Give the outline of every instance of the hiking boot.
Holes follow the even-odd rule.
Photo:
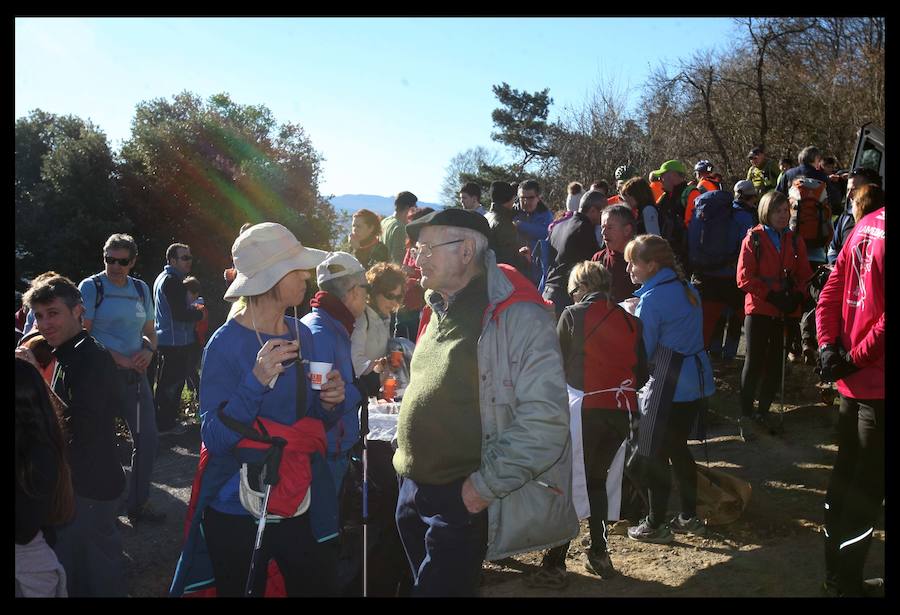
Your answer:
[[[143,522],[156,525],[165,523],[166,517],[166,513],[155,509],[148,502],[142,506],[132,510],[127,513],[128,518],[132,525],[138,522]]]
[[[707,528],[704,522],[696,516],[686,518],[679,514],[673,518],[670,524],[671,531],[675,533],[688,533],[699,536],[706,535]]]
[[[569,584],[570,580],[565,567],[541,567],[536,571],[525,576],[523,580],[524,585],[531,588],[552,589],[558,590],[565,589]]]
[[[609,579],[615,577],[618,573],[615,569],[612,563],[608,552],[595,552],[589,549],[587,552],[587,561],[584,566],[588,571],[604,579]]]
[[[664,522],[657,527],[650,526],[649,517],[642,520],[638,526],[629,528],[627,532],[630,539],[642,542],[646,542],[660,544],[666,544],[674,541],[674,536],[666,524]]]

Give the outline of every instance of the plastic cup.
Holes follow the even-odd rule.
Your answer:
[[[321,390],[322,386],[327,380],[327,374],[332,370],[332,363],[311,361],[309,365],[310,367],[310,378],[313,390]]]

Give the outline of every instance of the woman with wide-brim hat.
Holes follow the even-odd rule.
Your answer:
[[[344,383],[337,370],[332,370],[319,390],[313,390],[308,377],[308,361],[316,359],[313,335],[296,317],[296,306],[304,297],[310,273],[328,253],[304,247],[287,228],[277,223],[260,223],[245,230],[234,243],[232,253],[237,274],[223,297],[229,302],[246,297],[247,308],[218,328],[205,347],[200,383],[201,459],[189,513],[191,529],[169,594],[176,595],[215,588],[217,596],[244,595],[259,522],[247,506],[253,475],[252,452],[267,451],[270,445],[254,442],[247,428],[265,436],[277,436],[286,439],[276,484],[272,487],[265,530],[251,586],[253,596],[266,594],[268,560],[276,560],[287,595],[334,595],[336,571],[337,501],[325,459],[325,429],[344,412]],[[295,317],[284,316],[288,307],[295,307]]]

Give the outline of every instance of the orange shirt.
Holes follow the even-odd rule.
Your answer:
[[[650,187],[652,191],[654,199],[654,202],[658,203],[660,199],[665,193],[662,182],[661,180],[657,180],[650,183]]]

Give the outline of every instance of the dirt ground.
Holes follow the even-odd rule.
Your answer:
[[[540,563],[541,552],[523,554],[500,562],[483,564],[482,597],[664,597],[818,597],[824,574],[822,521],[824,496],[837,451],[834,423],[838,406],[822,404],[812,367],[788,363],[784,433],[744,444],[738,436],[737,421],[739,410],[737,395],[742,356],[730,366],[717,368],[717,392],[711,402],[708,446],[692,441],[691,451],[698,463],[708,463],[752,483],[753,495],[741,519],[729,525],[711,527],[706,537],[676,535],[676,541],[668,545],[642,544],[617,535],[610,537],[611,559],[621,575],[604,581],[585,571],[584,558],[588,543],[587,523],[582,523],[581,536],[573,541],[567,564],[571,584],[564,590],[542,590],[527,588],[522,579]],[[195,424],[182,436],[162,436],[150,500],[169,514],[166,525],[129,527],[126,518],[121,518],[128,570],[130,596],[165,596],[180,552],[184,518],[199,454],[199,427]],[[866,566],[866,577],[885,576],[884,519],[878,522]],[[670,496],[670,511],[677,505],[677,494]],[[122,440],[123,456],[127,458],[128,442]],[[778,402],[771,409],[778,413]]]

